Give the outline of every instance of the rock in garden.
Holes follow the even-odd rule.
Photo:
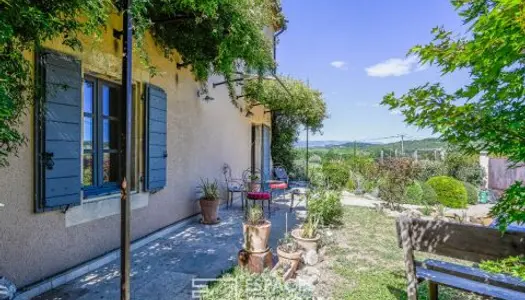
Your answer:
[[[5,278],[0,276],[0,300],[9,300],[13,299],[16,292],[16,286],[10,281]]]
[[[310,290],[313,290],[315,285],[318,283],[320,275],[320,271],[313,267],[309,267],[307,266],[300,270],[297,274],[297,276],[295,280],[295,283],[299,286],[303,287]]]
[[[317,251],[312,249],[303,254],[303,260],[306,265],[312,266],[318,263],[319,261],[319,256],[317,253]]]

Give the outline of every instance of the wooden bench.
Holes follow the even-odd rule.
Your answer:
[[[471,225],[451,223],[440,221],[416,219],[403,215],[398,218],[396,223],[399,246],[403,249],[406,272],[408,282],[407,293],[409,300],[417,300],[417,285],[422,281],[429,281],[429,299],[438,300],[438,285],[443,285],[481,295],[498,299],[525,299],[525,282],[519,278],[500,274],[489,273],[477,268],[430,259],[420,262],[414,260],[414,251],[426,252],[478,263],[484,260],[493,260],[525,254],[525,232],[508,232],[503,235],[497,230],[493,228]]]

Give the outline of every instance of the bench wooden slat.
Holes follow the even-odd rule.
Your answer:
[[[424,268],[460,277],[479,282],[518,291],[525,293],[525,281],[521,280],[520,278],[503,274],[496,274],[487,272],[477,268],[465,266],[447,262],[430,259],[426,259],[422,264]]]
[[[505,258],[511,256],[516,256],[525,253],[525,232],[509,231],[502,235],[497,229],[473,225],[452,223],[440,221],[417,219],[410,219],[410,231],[412,247],[416,251],[428,252],[470,261],[475,262],[480,262],[483,260],[493,260]],[[401,238],[399,219],[397,225],[398,233],[398,237]],[[401,239],[399,243],[401,248]]]
[[[474,293],[479,295],[492,297],[500,299],[515,300],[521,300],[525,299],[525,293],[514,291],[500,287],[495,286],[459,277],[420,267],[416,267],[416,276],[419,278],[434,282],[439,284]]]

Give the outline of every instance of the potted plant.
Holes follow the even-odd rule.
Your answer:
[[[249,191],[254,192],[259,192],[261,188],[261,185],[259,175],[255,174],[250,174],[248,178],[250,180],[249,185]]]
[[[202,218],[202,223],[207,224],[216,224],[218,221],[217,213],[220,200],[218,184],[216,180],[211,182],[207,179],[205,180],[201,178],[201,182],[198,188],[200,193],[199,202],[201,210]]]
[[[321,236],[318,231],[319,222],[319,218],[311,216],[309,216],[306,221],[301,228],[297,228],[291,231],[292,236],[297,242],[300,247],[306,251],[311,250],[317,250],[318,246],[318,242]]]
[[[301,258],[302,251],[299,246],[296,240],[291,237],[287,232],[284,238],[280,240],[277,249],[277,254],[279,258],[279,262],[285,264],[292,264],[292,266],[294,262],[299,262]]]
[[[244,243],[243,247],[246,251],[254,253],[262,253],[268,251],[268,241],[270,233],[271,227],[271,222],[264,218],[264,214],[260,206],[254,205],[255,206],[248,207],[243,224],[243,229]]]

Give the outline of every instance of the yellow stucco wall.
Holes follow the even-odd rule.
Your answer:
[[[198,212],[198,207],[195,200],[195,189],[200,177],[216,178],[223,183],[222,166],[226,162],[231,166],[234,176],[240,177],[242,171],[250,166],[251,127],[253,123],[270,125],[270,114],[264,114],[264,107],[258,107],[253,110],[254,114],[250,119],[231,105],[225,85],[214,88],[209,85],[210,95],[216,100],[206,103],[197,97],[198,86],[188,69],[177,70],[175,63],[167,59],[155,48],[153,40],[148,36],[147,44],[152,64],[158,68],[159,75],[152,78],[140,63],[136,54],[133,66],[133,80],[138,84],[147,82],[158,86],[165,90],[168,96],[167,137],[168,156],[167,171],[167,186],[159,192],[148,196],[147,206],[132,211],[132,238],[136,239]],[[0,171],[0,202],[6,206],[0,209],[0,274],[12,280],[19,286],[25,286],[100,255],[119,246],[119,216],[115,215],[76,225],[66,227],[66,218],[71,212],[54,211],[34,214],[33,184],[32,113],[28,112],[21,130],[30,138],[26,146],[20,150],[19,157],[10,158],[10,166]],[[101,41],[91,41],[86,37],[83,52],[77,54],[56,41],[43,45],[47,48],[74,55],[82,61],[83,72],[119,82],[121,69],[121,42],[114,39],[112,35],[113,28],[121,30],[121,19],[115,16],[110,20],[105,33]],[[211,77],[209,83],[223,81],[220,77]],[[139,134],[135,143],[141,146],[142,140]],[[141,123],[135,122],[136,129],[140,129]]]

